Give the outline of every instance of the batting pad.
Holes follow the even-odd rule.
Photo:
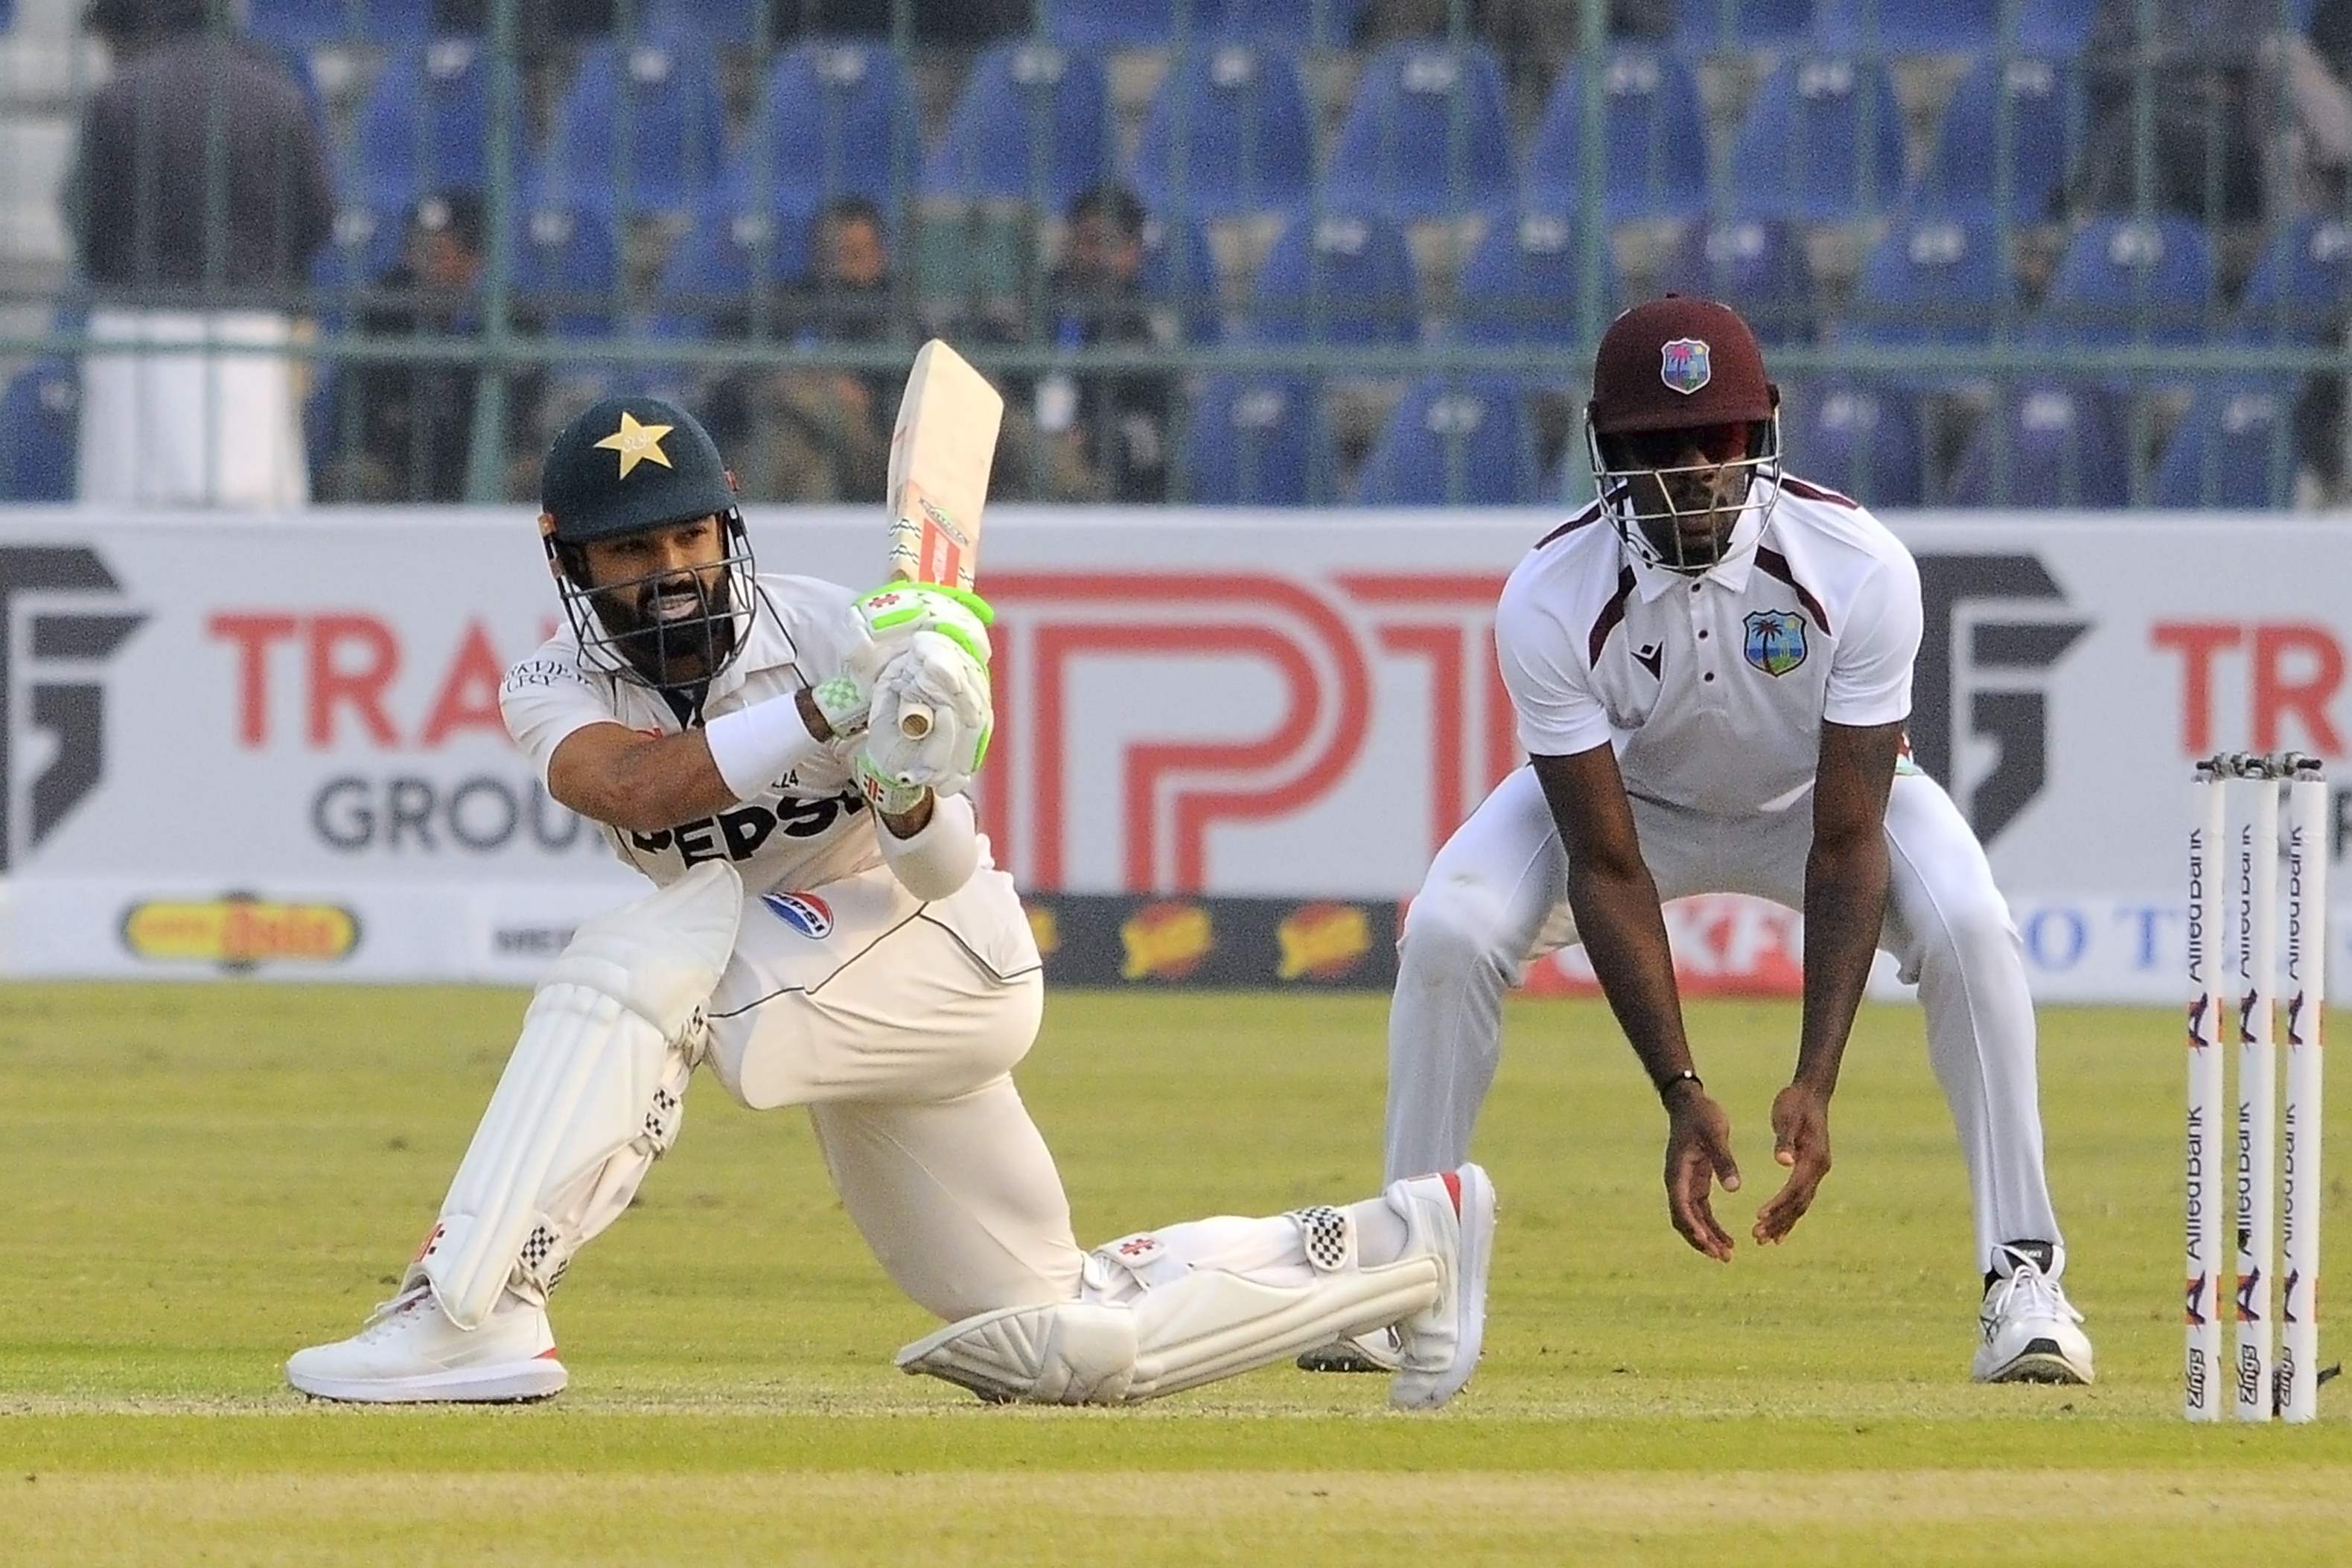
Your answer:
[[[982,1313],[904,1348],[897,1360],[903,1370],[941,1377],[992,1399],[1045,1403],[1134,1403],[1188,1389],[1292,1357],[1307,1349],[1405,1320],[1429,1307],[1439,1296],[1441,1266],[1425,1253],[1383,1267],[1328,1273],[1304,1285],[1269,1285],[1225,1270],[1196,1268],[1122,1304],[1076,1300]]]
[[[415,1268],[430,1281],[444,1310],[460,1328],[478,1328],[508,1285],[536,1300],[555,1283],[572,1251],[625,1210],[646,1168],[676,1138],[701,1012],[732,952],[744,894],[735,870],[724,862],[705,862],[670,886],[583,924],[531,1000],[519,1038]]]

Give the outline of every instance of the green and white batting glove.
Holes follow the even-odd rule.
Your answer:
[[[983,763],[992,732],[993,712],[988,670],[958,641],[936,630],[916,633],[906,648],[891,661],[875,688],[870,725],[863,742],[862,762],[882,778],[903,786],[931,789],[944,796],[963,793]],[[908,710],[920,710],[927,724],[910,727],[901,722]]]
[[[984,670],[992,653],[986,629],[995,614],[984,599],[967,590],[943,585],[893,584],[859,596],[850,629],[857,643],[839,671],[810,689],[812,699],[836,739],[855,742],[867,728],[876,687],[887,665],[905,651],[918,632],[931,631],[951,641]]]

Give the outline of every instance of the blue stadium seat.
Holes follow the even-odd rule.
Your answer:
[[[376,211],[394,210],[431,190],[481,187],[486,184],[488,128],[492,120],[491,57],[479,39],[453,35],[397,49],[388,59],[358,110],[347,160],[351,195],[362,205]]]
[[[2033,336],[2043,344],[2077,350],[2116,350],[2142,342],[2158,346],[2197,345],[2213,337],[2216,321],[2215,261],[2206,230],[2192,219],[2175,215],[2146,218],[2104,214],[2088,219],[2075,231],[2062,255],[2040,309]],[[2181,376],[2120,370],[2104,377],[2111,390],[2179,381]]]
[[[1710,174],[1708,132],[1696,76],[1685,59],[1670,52],[1628,48],[1612,50],[1601,66],[1602,195],[1610,219],[1694,217],[1706,206]],[[1585,72],[1571,59],[1560,74],[1527,152],[1523,184],[1535,203],[1574,211],[1582,202]]]
[[[2292,377],[2238,376],[2200,384],[2171,436],[2153,479],[2153,503],[2162,508],[2283,509],[2294,504],[2298,464],[2294,423],[2295,389]]]
[[[426,36],[430,8],[419,0],[249,0],[246,30],[257,37],[299,52],[323,45],[356,42],[378,45],[420,40]],[[6,18],[0,16],[0,29],[6,27]]]
[[[2128,504],[2128,446],[2120,412],[2109,395],[2093,384],[2038,379],[2020,384],[1996,401],[1955,466],[1947,500],[1959,507],[2076,508],[2116,509]]]
[[[2352,225],[2340,218],[2304,213],[2285,222],[2265,245],[2239,297],[2228,333],[2231,342],[2309,345],[2341,329],[2347,310],[2352,310]]]
[[[634,0],[633,37],[670,41],[695,39],[719,45],[751,45],[756,41],[760,13],[767,0]],[[618,32],[621,23],[616,5],[615,28]]]
[[[1836,332],[1840,342],[1886,347],[1981,348],[1994,342],[1997,327],[2005,320],[2019,322],[2019,295],[2006,258],[2001,233],[1991,216],[1908,216],[1894,224],[1869,251]],[[1983,374],[1921,370],[1901,374],[1914,387],[1960,390],[1982,383]]]
[[[348,317],[341,301],[351,291],[366,287],[391,268],[400,256],[405,207],[380,210],[352,203],[336,213],[331,241],[311,259],[310,283],[325,296],[315,313],[328,331],[342,326]]]
[[[513,256],[516,292],[538,311],[550,336],[576,340],[606,336],[619,326],[624,308],[622,251],[604,216],[593,207],[539,206],[518,212]]]
[[[1673,291],[1720,300],[1739,310],[1766,346],[1810,343],[1818,335],[1815,290],[1802,237],[1791,224],[1780,220],[1748,219],[1691,225],[1660,263],[1654,282],[1657,292]]]
[[[1215,7],[1218,13],[1213,27],[1218,36],[1286,47],[1339,48],[1349,46],[1370,0],[1195,0],[1196,5]],[[1062,0],[1066,4],[1077,4],[1082,0]]]
[[[1139,287],[1146,295],[1175,310],[1183,342],[1194,344],[1213,342],[1220,334],[1223,281],[1206,228],[1198,221],[1149,218],[1145,224]]]
[[[2007,58],[1988,55],[1972,66],[1958,83],[1937,126],[1931,153],[1906,193],[1911,207],[1957,214],[1991,213],[2000,209],[2001,172],[2006,168],[2008,213],[2013,223],[2041,222],[2084,140],[2087,119],[2079,74],[2066,62],[2046,57],[2021,55]],[[2010,127],[2007,163],[2000,159],[2000,117],[2005,114]]]
[[[1328,491],[1328,437],[1314,383],[1303,376],[1273,374],[1251,375],[1214,374],[1205,378],[1194,400],[1186,452],[1190,500],[1204,505],[1301,505]]]
[[[1888,67],[1884,58],[1853,55],[1807,54],[1785,59],[1761,83],[1737,132],[1727,168],[1733,216],[1840,223],[1871,217],[1896,202],[1906,180],[1903,120]]]
[[[655,289],[656,330],[660,335],[699,337],[710,318],[719,311],[746,305],[756,284],[786,284],[808,276],[811,260],[810,216],[795,211],[747,207],[716,198],[702,208],[671,252]]]
[[[2100,0],[2031,0],[2020,6],[2016,40],[2021,51],[2071,58],[2080,56],[2088,41],[2092,20]]]
[[[51,355],[39,358],[16,374],[0,395],[0,498],[14,502],[63,502],[74,500],[77,481],[79,383],[78,363],[69,356]]]
[[[1418,288],[1409,245],[1400,224],[1371,215],[1335,214],[1296,218],[1279,234],[1256,271],[1244,315],[1245,337],[1262,342],[1371,345],[1410,343],[1420,332]]]
[[[1131,169],[1132,184],[1154,211],[1216,217],[1241,213],[1292,212],[1305,205],[1314,181],[1312,115],[1297,68],[1288,54],[1243,44],[1226,44],[1188,52],[1173,61],[1146,110]]]
[[[1873,509],[1916,507],[1926,499],[1926,460],[1919,414],[1911,394],[1895,384],[1850,378],[1811,384],[1790,395],[1791,410],[1783,416],[1787,472],[1852,496]]]
[[[1115,147],[1105,68],[1098,55],[1045,43],[1017,42],[992,45],[977,58],[955,101],[945,133],[927,162],[919,183],[926,195],[1030,200],[1058,215],[1075,195],[1116,175]]]
[[[1518,382],[1510,378],[1437,375],[1417,379],[1407,389],[1357,478],[1351,500],[1360,505],[1522,505],[1535,499],[1536,480],[1533,448]]]
[[[846,39],[802,43],[780,55],[765,78],[759,107],[722,182],[727,199],[753,211],[777,205],[814,209],[834,195],[851,192],[870,197],[887,214],[895,212],[904,194],[911,189],[921,158],[917,118],[896,53],[886,43]]]
[[[1813,30],[1816,47],[1835,51],[1908,53],[1979,51],[1992,48],[1998,41],[2000,14],[2005,0],[1818,0]]]
[[[1612,314],[1619,289],[1606,233],[1581,230],[1567,211],[1530,210],[1498,214],[1464,266],[1457,280],[1454,316],[1456,336],[1465,343],[1488,347],[1546,346],[1567,348],[1584,341],[1582,318],[1584,251],[1588,238],[1597,248],[1601,269],[1594,305],[1596,325],[1604,325]]]
[[[641,39],[625,45],[604,39],[589,45],[557,109],[546,159],[535,185],[539,201],[564,207],[585,207],[626,217],[653,213],[685,215],[696,209],[719,179],[725,156],[725,117],[717,84],[717,66],[709,46],[699,40],[664,42]]]
[[[1516,164],[1497,63],[1485,46],[1473,44],[1458,51],[1444,43],[1405,41],[1384,46],[1365,67],[1334,141],[1324,184],[1332,205],[1411,220],[1477,212],[1507,195]]]
[[[1046,0],[1038,5],[1042,35],[1063,46],[1092,49],[1157,48],[1167,47],[1174,35],[1180,6],[1191,35],[1199,37],[1223,12],[1219,0]]]
[[[1794,43],[1805,38],[1813,26],[1814,0],[1672,0],[1677,10],[1677,37],[1682,46],[1691,49],[1741,51]]]

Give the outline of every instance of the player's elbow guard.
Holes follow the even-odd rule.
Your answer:
[[[903,840],[877,822],[877,836],[886,863],[905,888],[926,901],[945,899],[961,889],[979,865],[979,845],[975,816],[968,796],[936,796],[930,819],[921,831]]]

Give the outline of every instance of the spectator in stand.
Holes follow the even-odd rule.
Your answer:
[[[740,453],[738,477],[748,498],[806,502],[881,500],[887,480],[889,438],[906,367],[896,361],[887,369],[862,371],[763,366],[724,372],[702,395],[707,424],[722,448]],[[886,224],[874,202],[855,195],[830,198],[814,219],[811,277],[782,293],[722,314],[713,327],[714,336],[752,340],[755,310],[783,325],[793,345],[803,350],[901,342],[911,358],[911,335],[898,309]]]
[[[346,501],[461,501],[466,496],[478,372],[471,359],[354,361],[340,374],[327,435],[334,452],[319,487],[323,500]],[[423,197],[409,211],[400,260],[372,285],[355,324],[370,339],[470,334],[475,329],[486,258],[483,205],[478,193],[457,189]],[[544,374],[535,367],[510,374],[507,399],[507,450],[526,447]],[[529,310],[518,305],[514,324],[520,331],[536,330]]]
[[[1038,381],[1030,398],[1050,500],[1156,503],[1167,500],[1170,417],[1176,397],[1170,374],[1160,371],[1076,371],[1055,369]],[[1146,216],[1140,199],[1125,186],[1106,184],[1078,194],[1066,211],[1063,256],[1047,280],[1046,293],[1055,343],[1064,353],[1097,347],[1172,348],[1178,335],[1174,319],[1147,298],[1142,280]]]
[[[82,274],[94,293],[82,378],[79,495],[86,502],[113,505],[294,507],[308,501],[309,486],[299,418],[304,367],[282,352],[297,333],[285,304],[331,230],[333,198],[323,137],[302,89],[271,53],[209,18],[209,0],[91,0],[83,23],[110,46],[117,73],[87,101],[63,205]]]

